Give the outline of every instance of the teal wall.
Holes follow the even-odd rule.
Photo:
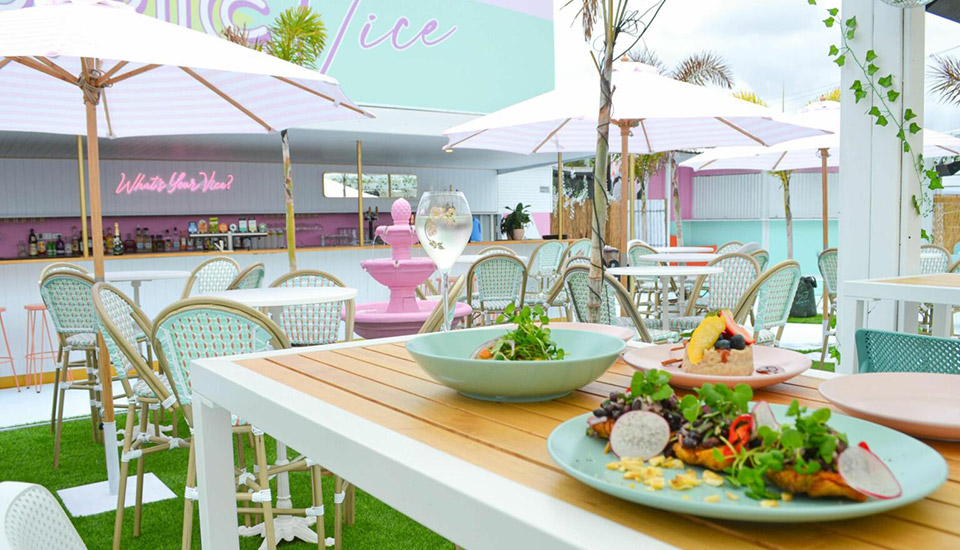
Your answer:
[[[732,240],[744,242],[754,241],[763,243],[763,222],[759,221],[739,220],[737,221],[683,221],[685,245],[696,246],[719,245]],[[822,248],[822,222],[818,220],[795,220],[793,224],[794,228],[794,259],[799,261],[803,275],[819,276],[817,258]],[[787,259],[786,248],[786,223],[781,220],[769,220],[769,248],[771,265]],[[829,221],[830,237],[829,242],[831,247],[837,246],[838,225],[836,220]]]

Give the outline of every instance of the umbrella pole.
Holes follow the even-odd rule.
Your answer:
[[[621,265],[626,265],[628,238],[627,232],[628,226],[628,210],[627,206],[628,186],[629,158],[628,148],[629,130],[629,122],[625,121],[619,121],[621,140],[621,155],[620,153],[621,167],[620,220],[619,228],[620,255]],[[625,275],[620,281],[626,282]]]
[[[363,199],[363,187],[362,178],[363,174],[362,151],[362,141],[357,140],[356,145],[356,152],[357,156],[356,160],[357,166],[358,188],[358,223],[359,229],[358,233],[360,246],[364,246],[364,222]]]
[[[828,206],[828,168],[827,168],[829,152],[825,147],[820,149],[822,182],[822,228],[823,250],[829,248],[829,229]],[[821,290],[822,314],[825,324],[827,321],[829,311],[827,291],[824,283]],[[825,330],[830,328],[825,326]]]
[[[85,93],[88,159],[88,168],[90,191],[94,268],[95,279],[101,283],[104,279],[104,267],[100,183],[99,158],[96,104]],[[99,399],[102,409],[103,442],[105,451],[108,488],[111,495],[117,494],[119,482],[119,465],[116,443],[117,439],[112,390],[112,371],[108,353],[102,336],[98,334],[100,386],[101,390]]]
[[[558,233],[558,239],[563,239],[564,223],[564,204],[563,181],[563,158],[562,153],[558,152],[557,157],[558,168],[557,177],[558,200],[557,205]]]
[[[81,216],[81,242],[79,243],[82,249],[82,257],[87,258],[90,253],[87,246],[88,238],[87,205],[86,198],[85,179],[83,161],[84,157],[83,152],[83,138],[79,134],[77,137],[78,163],[78,176]]]

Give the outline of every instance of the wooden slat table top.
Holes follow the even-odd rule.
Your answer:
[[[893,278],[887,279],[877,279],[871,282],[904,285],[931,286],[935,286],[960,288],[960,274],[952,273],[942,273],[940,274],[935,274]]]
[[[543,403],[494,403],[469,399],[434,381],[415,364],[401,342],[238,361],[237,364],[397,432],[531,488],[666,542],[684,548],[740,549],[744,548],[787,549],[831,548],[868,549],[960,548],[960,443],[926,441],[947,458],[950,479],[942,488],[920,502],[881,515],[844,521],[809,524],[762,524],[716,520],[672,513],[624,501],[595,490],[571,478],[552,462],[547,452],[546,438],[559,423],[593,409],[613,390],[626,388],[634,370],[621,360],[595,382],[563,398]],[[819,378],[800,377],[756,392],[757,399],[786,404],[795,398],[810,407],[830,406],[818,393]]]

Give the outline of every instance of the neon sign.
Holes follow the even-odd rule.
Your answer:
[[[200,171],[197,178],[187,178],[186,172],[173,172],[167,180],[158,175],[150,177],[139,171],[134,178],[128,178],[125,172],[121,172],[121,178],[115,190],[115,194],[120,195],[146,192],[171,194],[180,193],[203,193],[225,191],[229,191],[234,180],[234,175],[228,174],[224,180],[217,179],[216,170],[209,173]]]

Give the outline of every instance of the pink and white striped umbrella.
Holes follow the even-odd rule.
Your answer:
[[[98,132],[101,137],[223,133],[265,133],[313,123],[371,115],[351,102],[333,78],[213,36],[142,15],[122,3],[106,0],[53,0],[55,4],[0,12],[0,129],[78,135],[87,134],[83,99],[81,58],[91,59],[91,80],[103,89],[97,111]]]
[[[652,66],[631,62],[616,62],[614,69],[613,120],[630,121],[632,127],[628,140],[629,152],[643,154],[681,149],[741,145],[771,145],[784,141],[829,133],[823,130],[804,126],[777,112],[733,97],[727,92],[680,82],[658,74]],[[588,153],[596,150],[599,86],[596,80],[584,80],[570,84],[447,130],[448,148],[475,148],[523,153]],[[619,131],[612,129],[610,141],[610,151],[620,151]]]

